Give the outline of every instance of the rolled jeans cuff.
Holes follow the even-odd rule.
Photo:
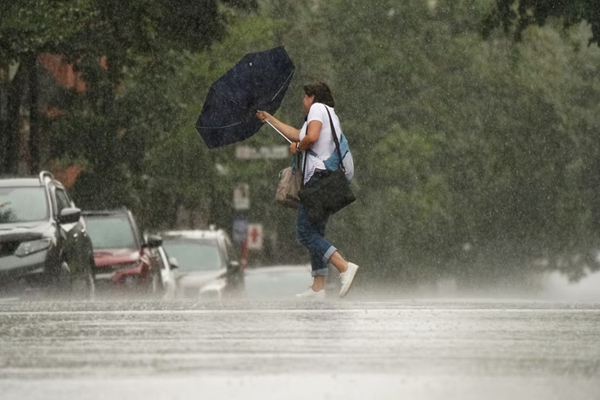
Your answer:
[[[312,270],[311,273],[312,277],[321,276],[327,276],[329,273],[329,268],[327,267],[325,268],[324,268],[316,270]]]
[[[329,260],[331,257],[337,250],[334,246],[331,246],[325,253],[323,256],[323,260],[326,264],[330,261]]]

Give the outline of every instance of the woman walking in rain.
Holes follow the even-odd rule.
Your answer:
[[[265,111],[258,111],[256,115],[263,122],[269,122],[292,142],[290,146],[290,153],[295,154],[302,151],[304,163],[304,185],[313,180],[317,180],[328,173],[325,162],[337,151],[333,139],[330,118],[333,123],[338,140],[341,141],[342,130],[339,119],[335,113],[333,97],[330,88],[324,83],[320,82],[304,86],[303,106],[306,117],[306,121],[300,130],[283,123]],[[326,240],[324,236],[328,217],[315,223],[311,223],[306,207],[300,202],[297,213],[297,235],[299,242],[307,248],[310,254],[313,280],[312,286],[306,291],[296,295],[296,298],[306,300],[320,300],[325,298],[325,278],[328,274],[328,263],[333,264],[339,271],[342,285],[339,295],[344,298],[352,286],[358,266],[345,260],[334,246]],[[346,178],[350,181],[354,173],[352,154],[348,152],[343,161]]]

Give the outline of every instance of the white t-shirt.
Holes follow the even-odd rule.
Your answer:
[[[317,157],[310,155],[307,151],[303,151],[303,157],[309,157],[306,161],[306,170],[304,176],[304,183],[308,182],[316,170],[326,171],[325,162],[336,150],[335,143],[333,140],[329,117],[326,108],[328,109],[331,116],[338,139],[341,140],[342,130],[339,119],[333,108],[321,103],[314,103],[311,107],[308,114],[307,119],[300,131],[299,139],[303,140],[306,135],[308,124],[312,121],[318,121],[322,123],[320,134],[318,140],[312,145],[311,150],[319,156]],[[343,163],[346,171],[346,176],[349,181],[353,178],[353,162],[351,153],[348,153],[344,159]]]

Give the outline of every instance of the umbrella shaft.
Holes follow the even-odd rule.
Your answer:
[[[275,130],[285,139],[290,143],[292,143],[293,142],[289,139],[272,124],[268,121],[265,121]]]

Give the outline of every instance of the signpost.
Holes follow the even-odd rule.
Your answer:
[[[289,157],[289,146],[276,146],[264,147],[256,148],[248,146],[236,146],[236,158],[243,160],[268,159],[284,159]]]
[[[263,224],[248,224],[247,241],[248,246],[246,247],[250,250],[262,250],[263,246]]]
[[[234,218],[233,224],[233,230],[232,239],[234,243],[241,245],[246,238],[247,233],[248,229],[248,224],[249,222],[247,217],[239,215]]]
[[[233,241],[242,246],[242,261],[243,267],[247,266],[248,260],[248,251],[262,251],[264,239],[263,224],[249,224],[248,219],[250,207],[249,185],[246,183],[238,183],[233,192],[233,207],[237,212],[233,222]],[[236,158],[242,160],[275,159],[285,159],[289,157],[289,150],[288,146],[265,146],[257,148],[243,145],[236,146]]]
[[[233,195],[233,205],[234,209],[239,211],[246,210],[250,209],[250,205],[249,186],[247,183],[240,183],[234,188]]]

